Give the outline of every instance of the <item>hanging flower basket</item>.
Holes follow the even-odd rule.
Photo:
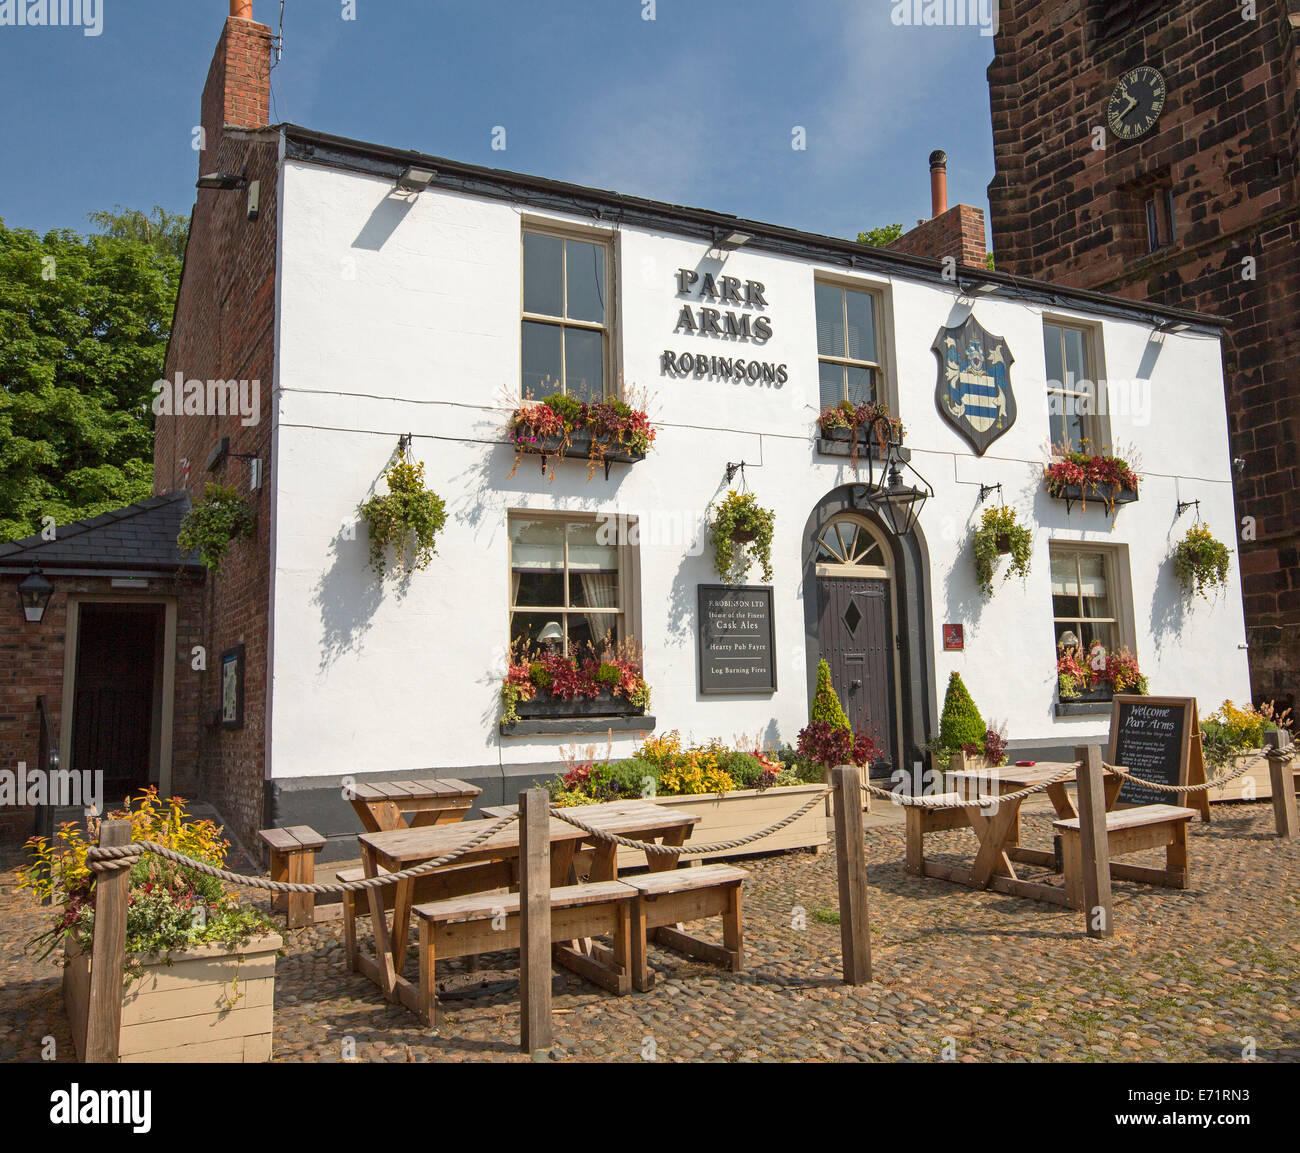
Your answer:
[[[985,509],[980,526],[974,531],[972,547],[977,580],[982,593],[987,597],[992,597],[995,564],[999,555],[1008,555],[1012,558],[1003,580],[1008,580],[1014,575],[1026,578],[1030,570],[1034,535],[1029,528],[1019,523],[1016,510],[1008,506],[996,506]]]
[[[252,508],[238,493],[234,487],[208,483],[200,500],[192,505],[179,526],[177,544],[184,551],[198,551],[202,564],[215,575],[219,572],[224,555],[230,543],[237,538],[251,538],[254,532],[255,520]]]
[[[773,578],[771,554],[775,517],[773,512],[759,505],[753,493],[732,490],[716,507],[709,527],[717,571],[724,582],[737,584],[744,580],[751,566],[757,562],[761,567],[764,580],[770,582]]]
[[[1227,588],[1231,550],[1215,538],[1205,523],[1197,522],[1191,526],[1183,539],[1175,548],[1173,556],[1174,565],[1185,593],[1193,593],[1208,599],[1208,592]]]
[[[436,538],[446,522],[445,504],[440,497],[424,487],[424,465],[413,463],[404,455],[389,466],[383,475],[390,492],[373,496],[360,507],[360,514],[369,526],[370,564],[374,572],[382,577],[385,571],[388,547],[394,547],[397,571],[413,572],[426,568],[436,551]]]

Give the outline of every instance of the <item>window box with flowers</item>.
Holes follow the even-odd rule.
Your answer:
[[[595,652],[566,655],[555,652],[530,652],[516,645],[501,691],[503,708],[499,731],[504,735],[529,735],[549,731],[604,731],[608,728],[653,729],[653,718],[645,718],[651,695],[633,646],[627,643],[605,648],[598,656]],[[638,718],[631,726],[609,724],[620,718]]]
[[[1109,516],[1114,516],[1117,505],[1135,502],[1138,498],[1138,475],[1124,459],[1110,455],[1096,455],[1071,450],[1067,447],[1053,448],[1052,459],[1043,472],[1048,495],[1066,502],[1068,512],[1076,501],[1086,510],[1088,500],[1103,503]]]
[[[906,430],[900,419],[890,417],[887,406],[869,401],[856,405],[847,399],[821,412],[818,419],[817,451],[822,456],[849,457],[855,467],[862,453],[868,450],[873,460],[884,461],[890,438],[901,443]],[[888,420],[888,424],[877,424],[873,435],[869,431],[873,421],[882,416]],[[911,459],[908,450],[900,450],[909,454],[902,459]],[[870,435],[872,443],[866,444]]]
[[[1107,711],[1106,706],[1116,693],[1142,695],[1149,695],[1148,679],[1141,671],[1136,657],[1130,650],[1122,647],[1108,654],[1100,642],[1094,642],[1088,654],[1084,657],[1077,648],[1068,647],[1057,657],[1058,697],[1055,708],[1056,716],[1089,715]]]
[[[590,404],[570,395],[556,393],[539,402],[523,404],[510,415],[507,436],[517,452],[512,477],[525,454],[540,456],[544,474],[549,463],[552,477],[556,462],[567,457],[588,460],[588,480],[598,465],[603,465],[607,478],[611,462],[634,463],[644,460],[654,442],[657,432],[645,412],[612,397]]]

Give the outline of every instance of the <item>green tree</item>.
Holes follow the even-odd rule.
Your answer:
[[[893,223],[863,232],[860,232],[857,238],[857,243],[878,247],[886,247],[904,234],[902,223]]]
[[[812,722],[826,721],[834,728],[851,729],[850,722],[839,701],[832,683],[829,665],[825,659],[819,661],[817,676],[817,684],[811,710],[810,718]]]
[[[983,751],[987,728],[975,704],[959,674],[954,671],[950,676],[941,717],[940,738],[945,748],[950,752],[955,752],[970,744]]]
[[[30,230],[8,229],[0,219],[0,541],[38,532],[47,516],[59,524],[94,515],[147,496],[152,488],[152,383],[160,378],[180,273],[176,226],[158,231],[168,217],[158,209],[150,222],[146,240],[133,231],[141,223],[128,213],[95,214],[107,233],[85,237],[71,230],[53,230],[40,237]]]
[[[160,206],[155,206],[149,214],[115,205],[112,211],[103,210],[89,213],[86,218],[97,226],[100,235],[113,239],[132,241],[154,248],[161,256],[183,261],[188,234],[188,219],[182,214],[169,213]]]

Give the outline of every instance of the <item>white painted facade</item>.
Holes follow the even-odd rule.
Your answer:
[[[587,478],[586,461],[565,461],[548,481],[530,456],[510,478],[516,457],[503,432],[520,390],[521,228],[544,215],[517,205],[432,188],[402,203],[387,179],[287,161],[281,186],[278,345],[275,410],[272,637],[268,771],[277,779],[556,762],[559,749],[594,738],[501,736],[497,726],[508,637],[507,513],[518,508],[631,513],[641,516],[639,632],[657,727],[699,739],[747,734],[793,742],[808,714],[802,542],[810,511],[829,491],[856,480],[848,461],[818,456],[814,444],[818,399],[814,276],[881,289],[889,401],[906,426],[914,466],[935,488],[917,529],[927,555],[931,713],[935,722],[950,670],[959,670],[986,719],[1003,720],[1013,741],[1067,743],[1105,736],[1107,716],[1058,718],[1048,541],[1097,541],[1120,546],[1134,646],[1153,693],[1197,696],[1204,709],[1250,696],[1239,580],[1234,561],[1227,593],[1211,603],[1184,598],[1168,557],[1194,516],[1175,517],[1176,501],[1200,499],[1200,515],[1224,541],[1236,536],[1219,340],[1196,330],[1153,338],[1149,318],[1115,319],[1072,306],[1050,314],[1097,328],[1102,378],[1149,380],[1149,420],[1110,414],[1111,444],[1136,447],[1141,498],[1110,518],[1092,503],[1084,513],[1048,497],[1041,480],[1048,442],[1042,306],[999,294],[975,297],[975,317],[1011,346],[1018,418],[980,459],[936,412],[934,335],[971,310],[957,289],[899,273],[882,277],[741,247],[724,255],[724,274],[763,282],[774,333],[757,358],[790,367],[782,387],[660,375],[663,349],[746,356],[746,350],[709,337],[676,333],[678,268],[712,269],[708,242],[623,226],[611,231],[616,264],[615,362],[625,382],[646,392],[659,439],[647,460]],[[779,690],[769,697],[704,697],[697,692],[696,585],[718,581],[707,549],[700,551],[706,504],[726,492],[725,465],[744,459],[748,486],[777,514],[773,555]],[[433,563],[402,586],[373,577],[358,512],[404,433],[450,513]],[[988,602],[977,591],[970,548],[980,484],[998,484],[1036,534],[1029,580],[1000,583]],[[942,652],[942,624],[965,624],[965,652]],[[577,227],[592,227],[590,217],[554,217]],[[615,754],[631,752],[631,738],[615,738]]]

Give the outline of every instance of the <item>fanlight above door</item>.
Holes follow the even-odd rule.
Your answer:
[[[868,566],[875,569],[887,568],[887,560],[879,542],[864,525],[852,520],[838,519],[824,528],[818,538],[815,563],[852,566]]]

